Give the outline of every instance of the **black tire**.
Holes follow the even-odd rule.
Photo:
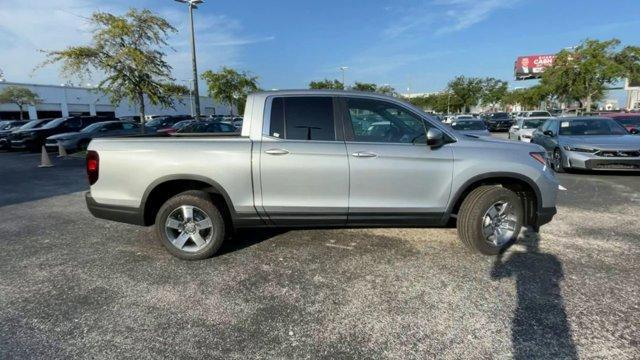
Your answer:
[[[554,151],[553,157],[552,161],[553,169],[556,173],[564,173],[566,172],[566,168],[564,166],[564,157],[560,149],[556,148]]]
[[[219,249],[225,239],[226,225],[223,217],[219,209],[212,201],[210,197],[206,192],[191,190],[175,195],[163,204],[157,214],[155,223],[156,235],[168,251],[173,255],[179,258],[187,260],[200,260],[212,257]],[[196,251],[191,251],[181,250],[172,243],[167,232],[165,225],[169,216],[181,206],[193,206],[208,216],[212,224],[210,238],[202,248]]]
[[[497,255],[505,248],[511,245],[516,239],[522,227],[523,221],[523,206],[522,201],[516,193],[508,189],[498,186],[482,186],[473,190],[464,200],[458,213],[457,224],[458,235],[463,244],[471,250],[487,255]],[[499,202],[506,202],[512,206],[516,223],[513,231],[513,235],[505,242],[497,246],[487,240],[483,233],[483,223],[486,212],[495,204]]]

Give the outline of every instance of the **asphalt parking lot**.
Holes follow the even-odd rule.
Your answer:
[[[561,174],[560,181],[568,190],[560,194],[558,216],[538,234],[523,234],[521,241],[499,258],[472,255],[457,241],[455,229],[381,229],[242,232],[225,244],[220,256],[201,262],[184,262],[169,255],[148,229],[94,219],[85,208],[82,192],[87,188],[82,159],[54,160],[56,167],[38,170],[39,154],[0,153],[0,358],[275,358],[601,358],[624,359],[640,358],[640,180],[639,175]]]

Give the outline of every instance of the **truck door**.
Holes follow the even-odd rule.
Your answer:
[[[324,225],[328,226],[345,225],[348,211],[349,181],[349,166],[341,127],[336,126],[334,106],[334,98],[326,96],[283,96],[268,99],[266,119],[270,120],[261,143],[260,160],[260,171],[262,202],[263,210],[275,225]]]
[[[345,136],[350,167],[350,198],[348,224],[353,225],[428,225],[440,222],[448,204],[451,189],[453,162],[453,153],[448,144],[434,149],[426,145],[426,130],[433,125],[402,106],[383,100],[351,97],[342,99],[343,116],[345,124]]]

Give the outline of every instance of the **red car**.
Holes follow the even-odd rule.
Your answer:
[[[633,128],[635,131],[640,130],[640,113],[607,113],[605,114],[601,114],[601,116],[612,118],[623,126],[631,133]]]

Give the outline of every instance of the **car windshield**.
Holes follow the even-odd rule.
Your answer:
[[[94,123],[81,130],[81,132],[86,133],[90,133],[98,129],[104,125],[105,124],[99,123]]]
[[[146,123],[146,127],[147,126],[153,127],[160,126],[163,121],[166,120],[166,117],[158,117]]]
[[[624,128],[612,119],[578,119],[576,120],[571,120],[561,121],[559,135],[568,136],[602,135],[624,135],[629,133]]]
[[[536,129],[543,125],[545,123],[546,119],[537,119],[533,120],[527,120],[523,121],[522,129]]]
[[[456,121],[451,124],[452,128],[456,130],[468,131],[471,130],[486,130],[486,127],[482,121],[477,121],[473,120],[471,121]]]
[[[640,116],[625,116],[623,117],[618,117],[614,120],[616,120],[621,124],[624,126],[627,126],[640,127]]]
[[[0,129],[3,129],[9,122],[10,121],[0,121]]]
[[[0,130],[7,130],[11,129],[16,126],[15,125],[14,122],[10,121],[4,121],[0,122]]]
[[[489,118],[494,119],[508,119],[510,118],[508,113],[492,113],[494,114],[489,114]]]
[[[535,111],[530,113],[529,116],[533,117],[550,116],[550,113],[546,111]]]
[[[64,122],[68,118],[58,118],[49,122],[43,126],[41,127],[44,129],[49,129],[54,128],[58,126]]]

